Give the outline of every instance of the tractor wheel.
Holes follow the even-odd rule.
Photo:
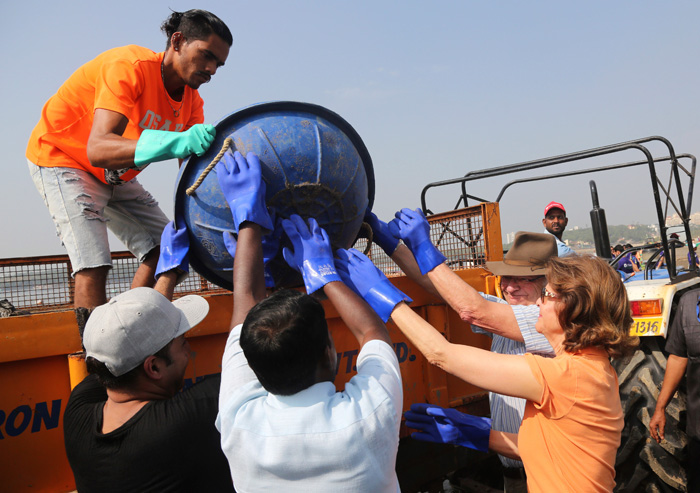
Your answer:
[[[649,422],[653,413],[663,380],[667,357],[659,348],[660,337],[641,337],[640,347],[628,361],[618,360],[613,363],[618,374],[621,400],[625,423],[616,459],[616,492],[665,492],[686,491],[686,472],[683,465],[687,451],[688,438],[685,432],[686,410],[685,387],[685,377],[666,410],[665,440],[658,444],[650,437]]]

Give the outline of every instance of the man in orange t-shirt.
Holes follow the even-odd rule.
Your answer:
[[[153,286],[161,234],[168,220],[154,198],[133,178],[150,163],[205,153],[215,138],[214,126],[203,124],[203,102],[197,90],[201,84],[208,82],[227,58],[232,41],[230,30],[219,18],[209,12],[195,9],[171,14],[160,27],[168,38],[165,51],[159,53],[134,45],[110,49],[77,69],[44,106],[41,118],[31,134],[26,153],[30,174],[56,225],[58,234],[70,257],[75,281],[74,304],[80,332],[91,309],[106,302],[106,277],[112,264],[107,234],[108,227],[141,262],[131,287]]]

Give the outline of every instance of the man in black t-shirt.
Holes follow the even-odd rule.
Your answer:
[[[190,295],[171,302],[173,290],[179,275],[187,268],[188,235],[184,228],[177,230],[171,222],[165,229],[161,242],[161,260],[158,265],[156,289],[141,287],[122,293],[94,310],[86,324],[83,343],[86,351],[86,362],[90,375],[72,391],[64,416],[64,433],[67,456],[80,492],[209,492],[234,491],[229,466],[220,446],[220,435],[215,426],[221,375],[208,377],[181,392],[185,372],[190,356],[190,347],[183,334],[204,319],[209,309],[207,301],[200,296]]]
[[[669,354],[662,386],[654,413],[649,424],[651,436],[658,442],[664,439],[666,419],[665,411],[684,375],[686,375],[687,397],[687,432],[688,436],[687,475],[687,492],[700,492],[700,472],[697,467],[700,462],[700,288],[684,293],[679,302],[675,315],[668,332],[665,349]]]

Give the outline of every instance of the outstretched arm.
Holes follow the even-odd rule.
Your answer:
[[[520,356],[499,354],[469,346],[450,343],[433,327],[404,304],[400,303],[394,309],[391,316],[398,327],[431,363],[467,382],[493,392],[527,399],[537,403],[541,399],[543,388],[534,375],[525,359]]]
[[[265,203],[265,184],[262,178],[261,166],[258,157],[251,151],[245,158],[237,150],[233,155],[229,152],[225,153],[224,158],[216,166],[217,177],[220,187],[232,213],[234,231],[238,233],[237,242],[233,237],[233,231],[224,231],[223,238],[227,249],[234,258],[233,272],[234,292],[233,298],[234,304],[230,329],[243,322],[251,308],[266,297],[262,248],[262,227],[271,229],[272,221]]]
[[[321,289],[337,309],[340,316],[351,332],[357,339],[361,347],[370,340],[379,339],[391,344],[387,329],[379,318],[363,299],[344,283],[336,266],[328,235],[312,217],[307,222],[297,215],[292,215],[289,220],[282,221],[284,229],[292,244],[292,249],[284,248],[283,255],[288,264],[301,273],[307,290],[309,294]]]
[[[404,241],[414,256],[422,274],[426,275],[440,296],[459,314],[461,319],[496,334],[518,341],[524,340],[512,309],[508,305],[487,301],[472,287],[445,265],[444,258],[431,243],[429,233],[430,227],[420,209],[414,211],[406,208],[396,213],[396,217],[389,225],[390,231]]]
[[[401,301],[410,301],[405,295],[395,288],[371,262],[368,258],[355,250],[337,250],[338,258],[336,264],[343,280],[360,294],[383,320],[392,319],[401,330],[431,363],[468,382],[494,392],[525,398],[537,402],[541,399],[542,389],[524,357],[498,354],[468,346],[450,343],[434,328]]]
[[[492,333],[514,340],[522,342],[524,339],[512,308],[508,304],[489,301],[483,298],[478,292],[444,264],[440,264],[429,272],[428,276],[437,290],[448,304],[452,308],[458,313],[461,319],[471,324],[476,325]]]
[[[421,273],[419,266],[410,250],[395,237],[392,234],[387,223],[381,220],[372,212],[368,210],[365,215],[364,220],[370,227],[373,233],[373,240],[399,267],[408,277],[428,292],[436,296],[441,297],[437,291],[428,277]]]
[[[335,281],[325,285],[323,289],[325,294],[333,304],[345,324],[353,335],[357,340],[361,348],[368,342],[376,339],[381,340],[390,345],[392,344],[387,328],[375,312],[371,309],[369,305],[346,285],[342,282]]]
[[[259,225],[251,222],[244,222],[239,228],[236,254],[234,258],[233,277],[233,283],[235,287],[233,294],[233,312],[230,329],[243,323],[250,309],[266,297],[261,235],[261,229]]]
[[[428,275],[423,275],[420,270],[418,265],[411,251],[403,244],[399,244],[399,245],[391,256],[391,258],[407,276],[426,291],[435,296],[444,299],[440,292],[438,291]]]
[[[174,289],[177,283],[178,276],[175,270],[171,270],[160,275],[157,280],[154,289],[160,293],[164,296],[169,300],[172,301],[174,293]]]

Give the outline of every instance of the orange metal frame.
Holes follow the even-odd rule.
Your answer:
[[[0,474],[3,491],[72,491],[76,487],[64,452],[62,418],[72,387],[84,377],[84,363],[72,354],[82,350],[73,312],[69,307],[57,311],[33,313],[0,319]],[[481,266],[485,260],[498,260],[503,257],[497,204],[483,204],[430,218],[434,240],[449,229],[449,236],[471,239],[456,242],[466,249],[457,253],[458,246],[451,246],[448,258],[453,258],[457,274],[476,289],[495,294],[495,281]],[[393,324],[388,323],[390,333],[400,364],[404,386],[404,410],[415,402],[429,402],[444,406],[461,407],[476,413],[484,412],[485,392],[427,364],[426,360]],[[205,320],[187,334],[193,350],[193,357],[185,377],[193,381],[204,375],[220,372],[220,365],[232,308],[231,294],[207,288],[206,296],[211,309]],[[490,347],[490,338],[474,333],[444,302],[429,295],[406,277],[392,277],[392,282],[413,299],[412,308],[453,342],[486,348]],[[338,353],[339,366],[335,384],[340,390],[352,376],[359,348],[354,338],[345,327],[333,306],[324,302],[328,322]],[[372,256],[378,256],[374,245]]]

